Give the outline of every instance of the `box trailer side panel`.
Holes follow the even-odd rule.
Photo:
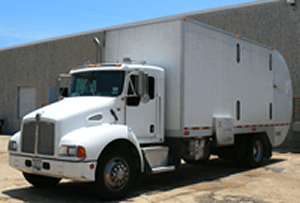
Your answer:
[[[138,60],[140,61],[145,60],[147,64],[157,65],[165,69],[166,76],[165,115],[166,115],[165,120],[166,125],[165,127],[168,131],[168,133],[174,133],[178,134],[178,130],[180,130],[181,124],[181,100],[180,102],[181,94],[181,76],[182,36],[182,20],[176,20],[174,21],[169,21],[147,24],[139,26],[123,28],[109,31],[106,32],[105,46],[104,50],[105,54],[105,62],[122,62],[124,57],[129,57],[133,60]]]
[[[232,125],[232,138],[230,143],[233,144],[233,135],[240,133],[254,133],[263,132],[267,134],[273,147],[280,145],[286,137],[292,112],[292,91],[291,82],[287,66],[283,58],[277,51],[258,44],[201,24],[193,22],[186,22],[185,27],[184,68],[184,98],[183,102],[184,106],[184,127],[189,130],[189,136],[201,136],[212,135],[216,129],[216,121],[218,117],[229,119],[226,125]]]
[[[184,78],[184,127],[191,128],[189,127],[201,128],[197,133],[210,135],[214,125],[213,118],[217,116],[232,118],[234,126],[241,125],[266,124],[272,123],[269,113],[269,107],[273,100],[273,74],[268,65],[270,50],[260,46],[221,32],[220,30],[205,27],[193,22],[186,22],[185,27],[186,33],[185,37]],[[200,131],[205,127],[206,131]]]

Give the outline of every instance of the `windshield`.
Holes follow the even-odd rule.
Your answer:
[[[124,71],[96,71],[94,72],[82,73],[73,75],[71,86],[69,94],[70,97],[81,96],[112,96],[112,97],[120,95],[122,92],[124,81]]]

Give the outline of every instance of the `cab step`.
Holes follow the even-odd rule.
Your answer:
[[[166,172],[175,171],[176,167],[172,165],[173,166],[164,166],[156,167],[152,168],[152,173],[155,174]]]

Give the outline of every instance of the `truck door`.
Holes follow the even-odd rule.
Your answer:
[[[158,132],[157,126],[157,99],[155,95],[156,91],[156,84],[154,76],[148,75],[148,92],[150,99],[147,103],[142,103],[140,96],[135,97],[131,97],[127,98],[126,105],[126,123],[134,132],[141,143],[153,142],[153,139],[155,139]],[[128,89],[128,95],[132,95],[136,92],[138,83],[138,75],[131,75],[130,78],[132,84],[129,84]]]

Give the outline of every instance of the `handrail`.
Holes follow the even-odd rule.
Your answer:
[[[158,115],[156,116],[158,123],[158,132],[157,137],[163,136],[162,135],[161,129],[162,130],[161,124],[162,126],[161,121],[161,96],[158,94],[156,94],[157,99],[158,101],[157,100],[158,106],[156,112],[158,112]]]

